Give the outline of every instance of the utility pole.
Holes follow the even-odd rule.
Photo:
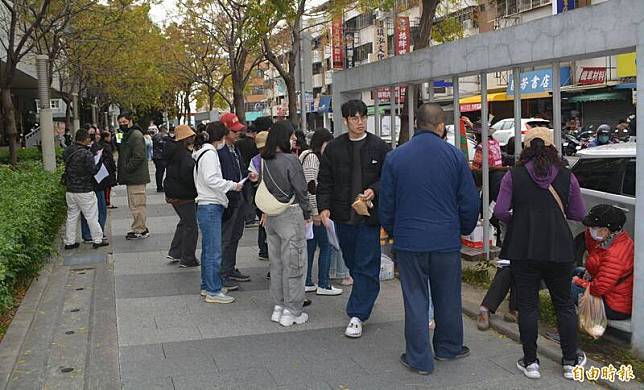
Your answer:
[[[299,82],[300,92],[300,112],[301,130],[306,133],[307,128],[306,109],[306,96],[304,78],[303,64],[302,41],[303,34],[302,33],[302,18],[300,17],[298,25],[298,65]]]
[[[37,65],[38,85],[40,112],[40,129],[41,139],[42,157],[44,169],[49,172],[54,172],[56,168],[55,153],[53,117],[51,109],[49,93],[49,84],[48,69],[49,57],[46,55],[37,55],[36,58]]]

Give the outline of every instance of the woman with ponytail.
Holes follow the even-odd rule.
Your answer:
[[[224,304],[234,302],[234,298],[225,293],[229,290],[237,289],[238,285],[224,286],[220,274],[222,255],[222,218],[224,210],[228,204],[227,191],[241,191],[242,184],[223,179],[217,150],[224,146],[224,136],[228,133],[228,129],[220,122],[212,122],[207,125],[205,130],[197,134],[192,155],[195,165],[193,175],[197,192],[197,220],[202,236],[201,272],[202,279],[201,294],[207,303],[220,303]]]
[[[566,219],[581,221],[585,215],[585,208],[577,179],[565,166],[553,143],[552,130],[539,127],[528,130],[524,141],[525,147],[516,166],[504,176],[497,199],[494,215],[509,226],[500,256],[511,261],[511,271],[516,284],[520,334],[524,355],[517,363],[517,368],[530,378],[540,378],[537,354],[539,288],[542,279],[548,288],[556,313],[563,357],[562,361],[563,377],[572,380],[572,370],[577,365],[584,365],[586,360],[585,353],[577,351],[577,318],[571,294],[570,282],[575,266],[574,240]]]

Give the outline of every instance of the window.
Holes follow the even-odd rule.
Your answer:
[[[262,86],[253,86],[251,89],[251,95],[263,95],[264,93],[264,87]]]
[[[623,175],[622,168],[624,163],[624,159],[618,158],[598,158],[594,159],[580,159],[577,164],[573,167],[573,172],[577,178],[581,187],[587,189],[616,194],[620,194],[621,190]]]
[[[630,160],[626,165],[624,177],[623,182],[622,194],[624,195],[631,196],[635,197],[636,179],[636,167],[635,160]]]
[[[61,105],[61,100],[59,99],[51,99],[50,102],[50,107],[52,110],[56,110],[60,109]]]
[[[315,75],[320,74],[323,72],[323,68],[321,63],[314,63],[312,66],[312,74]]]
[[[368,55],[372,52],[372,46],[373,45],[371,42],[360,46],[354,49],[354,61],[357,63],[364,61],[368,59]]]

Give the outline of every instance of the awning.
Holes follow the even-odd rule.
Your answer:
[[[322,95],[319,100],[318,109],[317,111],[323,113],[328,112],[332,112],[332,108],[331,106],[332,100],[332,96],[330,95]]]
[[[481,95],[477,95],[463,98],[459,100],[461,112],[466,112],[481,111]],[[511,95],[507,95],[506,92],[498,92],[496,93],[489,93],[487,97],[489,102],[511,101],[515,98]],[[523,100],[545,98],[549,98],[552,96],[547,92],[542,92],[540,93],[526,94],[522,94],[520,98]]]
[[[614,86],[615,89],[637,89],[637,84],[634,82],[630,82],[628,83],[622,83]]]
[[[607,92],[593,93],[573,96],[568,99],[568,103],[581,103],[601,101],[629,100],[631,98],[630,94],[622,92],[618,92]]]

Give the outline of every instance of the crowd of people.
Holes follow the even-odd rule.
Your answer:
[[[481,198],[475,173],[483,163],[479,150],[471,166],[460,150],[446,142],[445,114],[439,104],[423,104],[416,111],[416,129],[411,140],[393,150],[383,140],[367,131],[367,106],[361,100],[349,100],[340,107],[346,132],[335,137],[326,129],[315,130],[309,146],[288,121],[262,117],[249,129],[232,113],[223,114],[219,120],[195,127],[178,125],[171,136],[163,127],[146,142],[146,135],[127,112],[117,118],[123,135],[118,148],[118,165],[114,164],[110,133],[99,134],[91,125],[76,132],[76,142],[65,150],[68,215],[65,248],[74,248],[78,216],[84,215],[83,237],[97,248],[108,244],[103,234],[110,188],[118,183],[126,186],[133,223],[127,239],[147,238],[145,185],[149,182],[148,159],[156,165],[156,186],[180,218],[166,258],[182,267],[201,267],[201,295],[207,303],[229,304],[236,301],[231,293],[252,278],[237,268],[237,249],[246,224],[258,217],[258,259],[270,261],[269,279],[273,308],[270,320],[286,327],[308,322],[306,293],[328,296],[343,295],[343,289],[331,285],[334,277],[344,286],[352,286],[346,305],[347,324],[344,334],[352,339],[361,337],[380,291],[381,228],[393,239],[404,303],[406,348],[399,360],[405,367],[424,376],[434,371],[434,360],[455,360],[471,354],[464,342],[461,308],[461,236],[472,233],[480,218]],[[482,304],[478,325],[481,330],[489,328],[490,318],[510,291],[510,317],[518,323],[524,352],[516,367],[530,378],[540,378],[537,354],[538,294],[542,280],[550,293],[558,320],[564,378],[572,378],[573,367],[586,363],[585,354],[578,349],[576,304],[579,294],[586,290],[604,300],[608,319],[624,319],[630,316],[633,278],[633,241],[623,229],[625,218],[622,210],[610,205],[595,206],[587,215],[578,182],[554,148],[551,130],[535,127],[528,130],[519,160],[508,170],[498,172],[494,212],[502,247],[498,271]],[[589,255],[585,269],[576,269],[573,238],[566,220],[582,221],[587,227],[586,240]],[[490,137],[490,167],[500,167],[507,163],[496,142]],[[200,259],[195,255],[199,234],[203,242]],[[318,261],[316,279],[313,273],[316,252]]]

